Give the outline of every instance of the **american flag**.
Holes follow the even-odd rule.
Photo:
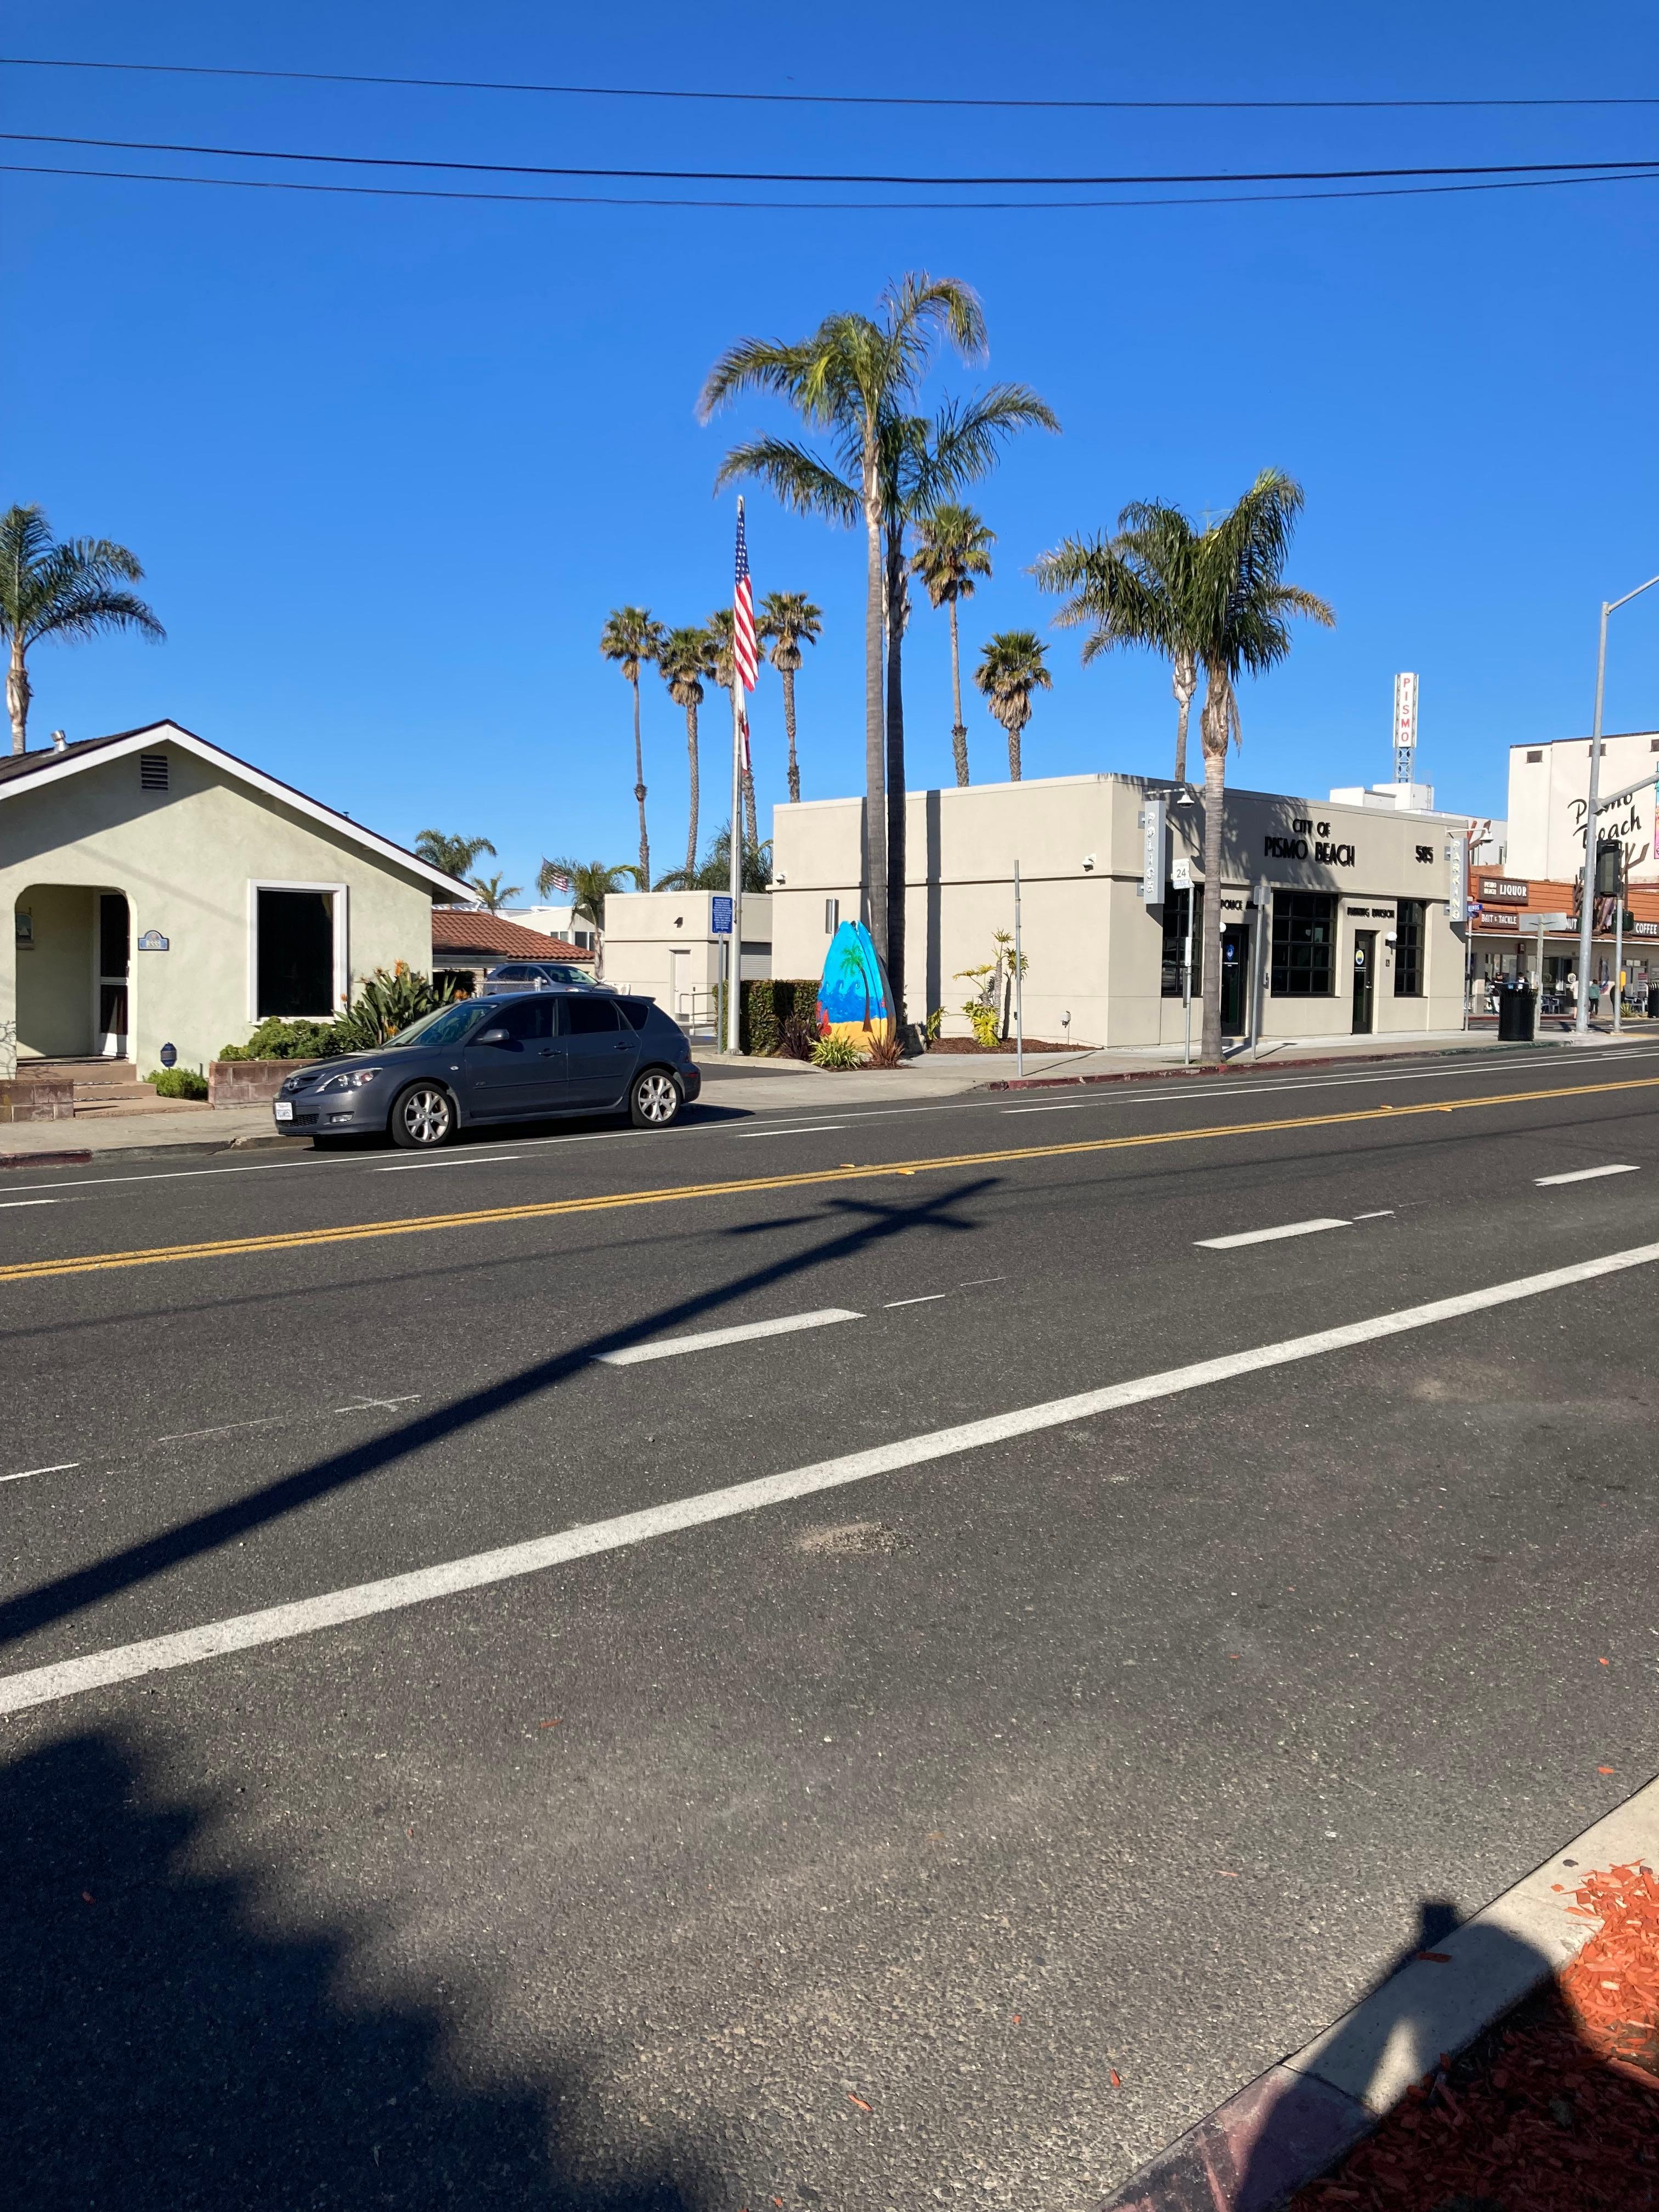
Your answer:
[[[733,609],[733,660],[744,690],[754,690],[757,672],[757,657],[751,584],[746,546],[744,501],[738,501],[735,583]]]

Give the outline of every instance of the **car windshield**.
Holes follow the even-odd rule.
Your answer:
[[[431,1048],[441,1048],[459,1043],[484,1011],[474,1000],[442,1008],[419,1019],[387,1041],[388,1048],[394,1048],[416,1045]]]

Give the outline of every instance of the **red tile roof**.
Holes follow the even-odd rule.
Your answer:
[[[592,964],[594,952],[477,909],[449,906],[434,906],[432,915],[434,952],[464,953],[486,958],[541,959]]]

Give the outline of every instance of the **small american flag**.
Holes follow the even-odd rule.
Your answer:
[[[744,690],[754,690],[757,672],[757,653],[754,621],[752,590],[746,546],[744,501],[740,498],[738,503],[733,636],[733,661]]]

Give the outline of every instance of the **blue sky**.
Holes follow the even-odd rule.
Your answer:
[[[1447,805],[1501,811],[1506,745],[1588,726],[1597,605],[1659,568],[1654,418],[1659,295],[1651,280],[1659,182],[1334,203],[1024,212],[760,210],[453,204],[6,175],[0,249],[9,326],[4,497],[40,501],[59,532],[108,533],[138,551],[170,641],[38,651],[33,735],[88,735],[168,714],[398,837],[432,824],[491,836],[510,882],[528,884],[545,852],[630,858],[635,847],[628,690],[596,651],[607,610],[635,600],[670,623],[701,620],[729,594],[732,507],[709,493],[727,439],[778,422],[757,404],[699,428],[693,404],[708,364],[738,334],[799,335],[908,267],[963,276],[981,293],[992,337],[988,375],[1029,380],[1060,413],[1065,434],[1024,439],[975,498],[998,535],[997,576],[964,612],[964,645],[1051,617],[1024,569],[1062,534],[1107,526],[1133,496],[1219,509],[1268,464],[1299,477],[1308,502],[1290,574],[1335,605],[1338,629],[1302,634],[1287,666],[1245,691],[1242,782],[1310,793],[1387,775],[1393,672],[1421,674],[1423,772]],[[1163,12],[1054,3],[1025,18],[970,0],[944,16],[854,1],[829,19],[751,4],[591,11],[504,4],[295,5],[267,16],[159,0],[147,10],[71,4],[9,36],[34,55],[711,88],[1196,100],[1659,93],[1659,16],[1632,5],[1195,5]],[[1659,156],[1659,109],[1034,115],[727,106],[0,69],[5,131],[520,162],[930,172],[1212,170]],[[751,496],[756,587],[805,589],[825,610],[825,635],[799,680],[805,794],[833,795],[861,781],[861,545]],[[1174,718],[1164,671],[1139,659],[1078,666],[1076,641],[1060,633],[1024,752],[1028,775],[1168,768]],[[922,606],[906,650],[912,782],[950,777],[946,626]],[[684,722],[654,677],[644,691],[653,861],[672,866],[684,843]],[[1659,725],[1659,592],[1615,618],[1607,726]],[[6,159],[293,176],[276,167],[11,147]],[[784,794],[781,711],[769,672],[753,712],[763,804]],[[968,716],[976,772],[1003,774],[1000,735],[975,698]],[[721,784],[719,696],[705,716],[704,793]],[[931,393],[970,389],[976,374],[948,366]]]

